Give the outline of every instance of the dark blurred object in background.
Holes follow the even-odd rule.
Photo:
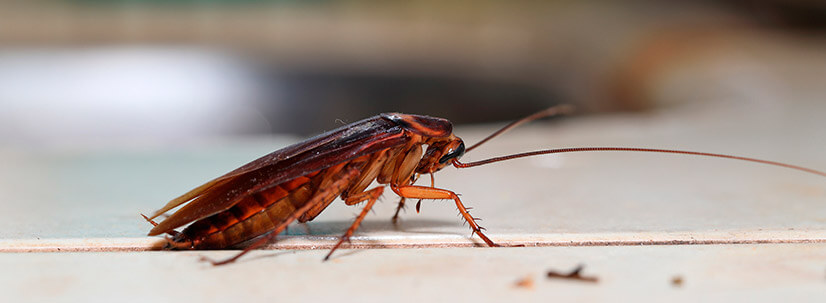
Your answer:
[[[275,108],[266,108],[267,117],[279,117],[270,121],[274,129],[303,133],[311,133],[338,125],[330,122],[338,119],[340,123],[349,123],[375,113],[390,112],[421,113],[439,117],[449,117],[453,123],[477,123],[489,121],[512,120],[557,102],[546,89],[519,82],[496,81],[484,79],[439,76],[435,75],[365,74],[354,72],[342,74],[284,73],[273,78],[272,83],[279,83],[278,87],[272,91],[272,95],[278,95],[280,100],[290,100]],[[315,123],[307,123],[306,117],[311,117]]]
[[[817,32],[823,33],[826,29],[826,2],[815,0],[731,0],[734,9],[742,12],[746,17],[755,19],[758,22],[767,26],[784,28],[790,30],[800,30],[817,34]]]
[[[508,120],[557,103],[576,104],[582,113],[642,110],[724,101],[753,110],[767,110],[782,102],[819,102],[820,79],[826,79],[825,5],[816,1],[706,1],[686,3],[669,1],[412,1],[402,2],[346,1],[132,1],[78,0],[74,1],[4,1],[0,7],[0,142],[27,143],[126,140],[162,140],[271,133],[314,133],[384,111],[400,111],[446,117],[459,124]]]

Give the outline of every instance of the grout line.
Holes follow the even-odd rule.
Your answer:
[[[660,245],[726,245],[749,244],[789,244],[826,243],[826,235],[822,232],[815,232],[811,235],[788,235],[778,236],[777,232],[753,233],[740,233],[720,232],[712,234],[694,235],[686,233],[668,233],[646,234],[644,238],[638,234],[566,234],[526,236],[522,235],[500,235],[492,238],[495,242],[507,247],[565,247],[588,246],[637,246]],[[88,238],[86,239],[16,239],[0,240],[0,253],[63,252],[130,252],[163,250],[165,240],[158,238]],[[484,243],[475,238],[469,238],[456,235],[452,236],[438,235],[436,236],[374,236],[352,237],[352,244],[343,244],[341,248],[367,249],[372,248],[389,248],[393,249],[416,248],[485,247]],[[278,242],[267,245],[261,249],[270,250],[296,250],[331,249],[336,242],[338,237],[326,236],[284,236]]]

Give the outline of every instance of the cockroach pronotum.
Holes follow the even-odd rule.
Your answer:
[[[442,199],[453,200],[461,216],[469,225],[472,231],[489,246],[499,246],[486,236],[457,194],[449,190],[433,186],[433,173],[449,165],[459,168],[467,168],[517,158],[558,153],[594,151],[626,151],[668,153],[726,158],[779,166],[825,176],[824,172],[790,164],[744,157],[691,151],[626,147],[586,147],[551,149],[515,154],[473,162],[463,163],[458,160],[464,153],[523,123],[545,117],[569,112],[572,107],[563,105],[549,108],[509,124],[466,149],[463,140],[453,134],[451,122],[445,119],[427,116],[395,113],[385,113],[350,124],[273,152],[200,186],[169,202],[150,217],[143,217],[154,225],[148,235],[168,234],[167,249],[218,249],[227,248],[256,237],[260,238],[233,257],[219,262],[211,261],[214,265],[230,263],[252,250],[272,240],[293,221],[306,222],[315,218],[339,196],[348,206],[367,201],[366,205],[324,259],[328,259],[336,249],[354,233],[387,186],[401,198],[394,217],[394,222],[406,199]],[[431,186],[414,185],[417,177],[430,174]],[[152,219],[189,202],[159,223],[155,223]],[[379,187],[366,189],[375,179]],[[190,224],[179,232],[174,229]]]

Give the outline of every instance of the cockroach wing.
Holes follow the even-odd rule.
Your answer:
[[[194,221],[228,209],[250,194],[264,190],[292,179],[348,161],[364,155],[407,143],[410,139],[405,135],[404,127],[397,123],[379,116],[375,116],[325,133],[266,155],[220,177],[208,182],[173,200],[153,214],[153,218],[190,200],[190,202],[161,222],[150,231],[150,236],[167,232]]]
[[[333,142],[352,131],[353,127],[363,130],[369,127],[371,122],[375,122],[378,117],[373,117],[358,122],[335,129],[276,151],[261,157],[234,170],[210,181],[170,201],[163,207],[152,214],[148,219],[153,219],[162,214],[202,194],[211,187],[224,183],[232,178],[296,156],[305,152]]]

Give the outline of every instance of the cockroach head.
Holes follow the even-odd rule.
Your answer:
[[[453,159],[458,159],[465,153],[465,146],[463,142],[460,138],[451,135],[450,137],[445,140],[438,140],[430,143],[415,172],[422,174],[435,172],[449,165]]]

